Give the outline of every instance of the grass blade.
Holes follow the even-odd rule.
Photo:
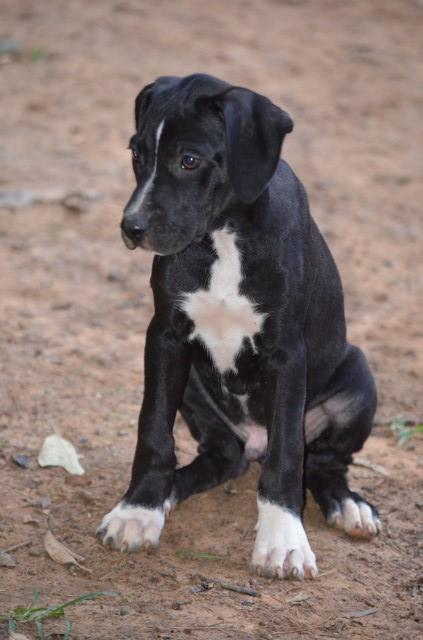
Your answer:
[[[66,620],[66,632],[63,640],[70,640],[70,634],[72,630],[72,623],[70,620]]]
[[[93,600],[103,596],[115,596],[119,595],[115,592],[98,591],[96,592],[90,592],[77,597],[58,605],[52,605],[49,607],[44,609],[35,615],[31,620],[45,620],[49,618],[55,618],[64,616],[66,608],[88,600]]]
[[[216,561],[221,560],[224,558],[217,554],[211,552],[205,551],[196,551],[192,549],[188,549],[182,548],[183,549],[178,549],[175,553],[176,556],[183,559],[198,560],[205,560]]]
[[[46,640],[44,630],[44,626],[42,622],[38,621],[36,621],[35,624],[39,635],[39,639],[42,640]]]

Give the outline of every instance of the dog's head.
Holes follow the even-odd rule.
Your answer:
[[[128,248],[143,247],[162,255],[176,253],[204,237],[229,204],[254,202],[265,189],[276,169],[284,136],[292,130],[293,124],[290,117],[264,97],[247,89],[232,86],[211,76],[196,74],[184,78],[162,77],[142,90],[136,99],[135,108],[136,132],[129,142],[137,185],[126,207],[121,225],[124,242]]]

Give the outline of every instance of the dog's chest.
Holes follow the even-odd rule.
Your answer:
[[[248,338],[254,351],[253,336],[261,330],[264,315],[256,310],[254,304],[247,296],[240,294],[240,286],[242,279],[241,256],[236,244],[236,235],[224,229],[213,232],[212,237],[217,258],[212,264],[208,286],[185,295],[181,307],[195,325],[189,339],[198,338],[205,345],[213,359],[215,365],[221,372],[235,367],[235,360],[243,345],[244,340]]]

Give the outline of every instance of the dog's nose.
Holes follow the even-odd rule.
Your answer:
[[[137,218],[124,217],[121,223],[121,228],[125,235],[134,240],[139,241],[142,237],[146,230],[147,226],[143,221]]]

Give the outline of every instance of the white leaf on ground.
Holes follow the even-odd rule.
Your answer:
[[[75,447],[67,440],[56,433],[45,438],[44,442],[38,456],[38,464],[43,467],[48,466],[59,466],[64,468],[70,473],[74,475],[81,475],[85,473],[79,461]]]
[[[11,632],[9,636],[8,635],[9,640],[29,640],[31,639],[27,636],[23,634],[15,632]]]
[[[9,554],[5,552],[0,552],[0,566],[3,567],[14,567],[16,566],[16,562],[14,558]]]
[[[84,557],[80,555],[68,548],[59,541],[55,537],[49,529],[44,536],[44,548],[51,559],[60,564],[67,565],[73,565],[82,570],[90,573],[89,569],[82,567],[80,563],[85,561]]]

